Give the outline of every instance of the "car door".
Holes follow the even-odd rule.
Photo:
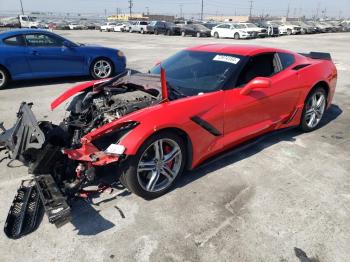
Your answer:
[[[78,46],[65,47],[63,43],[65,39],[50,34],[40,33],[33,33],[24,35],[27,45],[27,57],[32,70],[33,75],[39,77],[61,76],[78,75],[83,74],[85,60],[84,55],[80,54]]]
[[[302,87],[302,82],[295,71],[291,69],[294,60],[291,60],[289,66],[284,69],[277,53],[265,53],[250,58],[241,72],[237,79],[233,89],[225,90],[225,110],[224,123],[225,145],[229,146],[271,130],[278,124],[282,123],[292,115]],[[268,77],[271,81],[271,87],[262,89],[252,90],[249,94],[243,95],[240,92],[244,86],[257,77]]]
[[[231,32],[230,27],[232,25],[228,24],[223,24],[221,25],[220,25],[216,27],[216,31],[217,31],[220,37],[230,37]]]
[[[32,76],[32,72],[26,56],[26,50],[27,50],[25,42],[23,36],[19,34],[20,35],[10,36],[2,40],[4,44],[1,49],[0,61],[3,65],[7,67],[10,72],[12,79],[16,80],[19,79],[29,78]]]

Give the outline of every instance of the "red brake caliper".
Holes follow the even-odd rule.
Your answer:
[[[164,152],[167,154],[171,152],[172,148],[168,145],[166,145],[164,149]],[[167,164],[169,168],[172,168],[174,164],[174,159],[169,162]]]

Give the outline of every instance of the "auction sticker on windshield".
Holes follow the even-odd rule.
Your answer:
[[[229,63],[236,64],[240,61],[240,59],[236,57],[224,55],[216,55],[213,59],[213,61],[218,61],[225,62]]]

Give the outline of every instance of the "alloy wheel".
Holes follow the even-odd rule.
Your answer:
[[[4,72],[0,70],[0,87],[1,87],[5,84],[6,78],[5,73]]]
[[[94,64],[94,68],[93,68],[95,75],[99,78],[105,78],[110,76],[112,69],[112,67],[109,61],[103,60],[99,60]]]
[[[324,93],[319,91],[320,92],[315,92],[308,100],[306,106],[305,118],[306,124],[309,128],[313,128],[317,126],[321,120],[325,110],[326,104],[326,98]]]
[[[162,138],[152,143],[142,154],[138,163],[137,170],[137,178],[140,185],[145,191],[152,192],[156,192],[160,191],[169,187],[180,172],[181,166],[183,160],[183,156],[180,147],[177,142],[171,139],[167,138]]]

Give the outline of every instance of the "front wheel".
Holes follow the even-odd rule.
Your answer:
[[[219,37],[219,36],[218,32],[215,32],[214,35],[214,37],[218,39]]]
[[[196,35],[196,37],[200,38],[201,37],[201,33],[199,32],[197,32]]]
[[[185,164],[186,155],[185,146],[182,139],[176,134],[169,132],[162,132],[152,136],[141,146],[136,155],[130,157],[124,164],[120,180],[131,192],[146,199],[153,199],[162,195],[169,191],[174,184],[176,180],[183,172]]]
[[[10,79],[10,78],[6,70],[0,67],[0,90],[6,87],[7,86]]]
[[[235,33],[234,35],[234,39],[238,40],[239,38],[240,40],[240,36],[239,33]]]
[[[305,132],[309,132],[315,130],[319,125],[323,117],[327,103],[326,92],[323,87],[320,87],[316,88],[309,94],[307,98],[304,106],[300,124],[299,128]]]
[[[186,35],[185,31],[182,31],[181,34],[182,37],[185,37]]]
[[[96,59],[91,66],[90,72],[91,76],[95,79],[100,79],[107,78],[111,76],[113,72],[113,66],[111,61],[107,59],[103,58],[99,58],[101,59]]]

